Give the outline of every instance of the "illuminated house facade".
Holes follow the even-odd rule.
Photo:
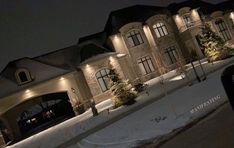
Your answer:
[[[234,43],[234,18],[233,3],[228,1],[215,5],[197,0],[192,0],[176,4],[172,4],[167,7],[148,6],[138,5],[114,11],[109,16],[104,31],[80,39],[77,45],[72,46],[50,53],[33,58],[23,58],[9,63],[1,73],[0,82],[0,129],[4,136],[5,141],[17,141],[44,129],[53,124],[58,123],[79,113],[76,109],[77,105],[82,104],[85,109],[90,107],[90,101],[93,100],[98,103],[112,97],[110,90],[109,80],[108,75],[110,67],[115,68],[122,79],[129,79],[132,84],[147,81],[176,68],[181,65],[185,64],[189,59],[191,52],[195,53],[201,58],[205,57],[197,41],[197,35],[200,31],[200,26],[204,23],[209,23],[214,31],[218,33],[231,47]]]

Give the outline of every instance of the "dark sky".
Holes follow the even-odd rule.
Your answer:
[[[32,57],[75,44],[80,37],[102,31],[103,29],[110,11],[129,6],[137,4],[154,5],[166,5],[172,2],[178,2],[183,0],[0,0],[0,71],[9,61],[24,57]],[[216,3],[224,0],[208,0],[206,1]]]

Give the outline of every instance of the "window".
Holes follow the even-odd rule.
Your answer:
[[[139,31],[135,30],[131,31],[127,34],[127,36],[128,42],[131,48],[132,47],[137,46],[144,43],[144,42]]]
[[[103,69],[101,70],[96,73],[96,77],[101,88],[103,92],[107,91],[111,86],[110,85],[110,80],[109,76],[110,70],[108,69]]]
[[[154,25],[153,24],[153,28],[155,32],[157,37],[159,38],[168,34],[168,31],[164,23],[160,22],[158,23]]]
[[[18,69],[16,72],[16,80],[17,80],[19,84],[24,84],[29,82],[32,81],[31,75],[30,74],[28,70],[24,69]]]
[[[229,33],[226,25],[223,20],[219,19],[221,20],[217,20],[215,23],[218,29],[218,31],[225,42],[226,41],[227,41],[231,39],[231,37]]]
[[[28,80],[26,73],[23,71],[22,71],[18,73],[19,78],[22,83],[27,82],[25,81],[29,81]]]
[[[144,57],[138,60],[138,64],[143,75],[145,75],[153,72],[154,71],[155,71],[153,64],[150,57],[149,56],[145,56],[147,57]]]
[[[193,22],[190,14],[187,14],[183,16],[184,21],[187,28],[189,28],[193,26],[194,26],[194,22]]]
[[[166,49],[165,50],[165,56],[168,63],[168,65],[175,64],[173,63],[177,62],[177,56],[178,58],[177,52],[174,46],[170,47]]]

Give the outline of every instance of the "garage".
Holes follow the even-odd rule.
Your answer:
[[[48,128],[64,121],[70,118],[75,116],[75,114],[72,107],[68,97],[67,92],[60,92],[56,93],[53,93],[40,96],[33,98],[22,103],[16,106],[7,112],[5,117],[15,117],[15,120],[4,118],[9,121],[11,127],[15,125],[19,126],[17,127],[19,128],[12,128],[11,134],[13,138],[12,141],[15,142],[28,137],[32,135],[42,131]],[[13,120],[16,123],[12,123]]]

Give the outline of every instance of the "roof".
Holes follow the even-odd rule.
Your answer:
[[[107,36],[106,32],[102,31],[102,32],[97,33],[87,36],[83,37],[79,39],[78,44],[92,43],[96,44],[100,46],[104,46],[107,38]]]
[[[44,55],[39,56],[35,58],[34,59],[42,63],[44,63],[52,66],[57,67],[64,69],[70,69],[72,65],[78,65],[80,63],[80,59],[78,47],[77,45],[75,45],[61,49],[58,50]]]
[[[199,8],[200,11],[204,14],[208,14],[214,11],[216,7],[214,6],[216,5],[200,0],[188,0],[183,2],[177,3],[173,3],[167,6],[169,7],[167,7],[168,9],[171,13],[172,14],[177,14],[179,9],[183,8],[184,7],[190,7],[192,9]]]
[[[13,61],[8,64],[5,69],[1,72],[0,77],[0,98],[17,92],[45,81],[50,79],[55,78],[75,70],[82,62],[97,55],[112,52],[109,50],[92,43],[88,43],[90,44],[76,45],[72,46],[55,51],[50,53],[33,58],[24,58]],[[22,85],[18,85],[15,76],[15,71],[21,68],[29,69],[30,74],[35,78],[32,82]]]
[[[99,54],[108,53],[108,52],[112,52],[111,50],[103,47],[94,43],[84,43],[79,45],[75,45],[62,49],[58,50],[54,52],[43,55],[35,58],[35,60],[39,61],[42,63],[65,69],[70,69],[79,66],[79,64],[87,59],[88,59]]]
[[[108,19],[105,28],[105,32],[109,35],[118,32],[119,29],[126,24],[133,22],[145,22],[148,18],[157,14],[163,13],[167,13],[168,12],[164,7],[152,6],[140,5],[137,5],[133,6],[121,9],[114,11],[111,12]]]
[[[229,1],[225,1],[221,3],[216,4],[216,10],[226,11],[233,10],[234,8],[234,4],[233,0],[227,0]]]
[[[42,82],[50,79],[63,74],[64,74],[69,72],[66,70],[55,67],[45,64],[39,62],[29,58],[24,58],[20,59],[10,62],[6,67],[1,73],[0,78],[0,87],[1,85],[0,93],[0,97],[5,97],[3,96],[9,95],[16,92]],[[15,77],[15,73],[17,69],[21,69],[19,68],[24,68],[28,70],[29,70],[30,74],[35,78],[32,82],[22,85],[18,85],[18,84]]]
[[[80,63],[81,63],[88,59],[98,55],[101,54],[112,52],[112,51],[108,49],[95,44],[86,44],[88,45],[83,45],[79,48],[80,50],[79,49],[80,53]]]
[[[207,14],[211,14],[213,12],[218,10],[225,11],[233,10],[234,9],[234,5],[233,0],[228,0],[220,3],[214,4],[209,3],[201,0],[189,0],[182,2],[178,3],[174,3],[167,6],[168,10],[173,14],[177,14],[177,11],[182,8],[185,7],[190,7],[191,9],[198,8],[199,8],[199,11],[206,15]]]

